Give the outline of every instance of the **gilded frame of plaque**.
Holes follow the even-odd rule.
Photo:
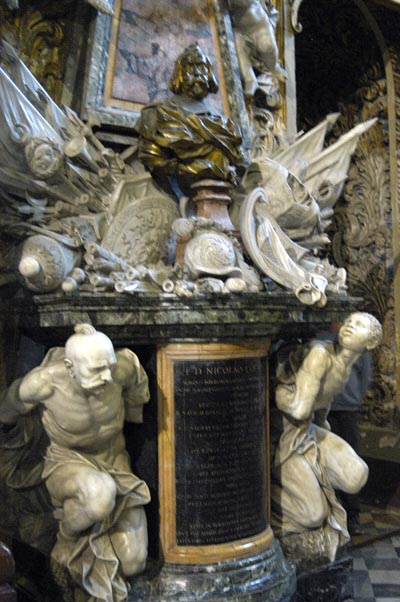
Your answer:
[[[273,543],[273,534],[270,526],[269,487],[268,402],[268,379],[267,368],[268,342],[264,339],[250,343],[244,342],[239,344],[221,343],[198,344],[194,343],[170,344],[158,350],[157,358],[159,419],[159,483],[161,556],[168,562],[188,564],[203,564],[247,556],[261,552]],[[179,528],[178,524],[179,506],[177,502],[179,495],[179,480],[183,478],[186,488],[186,480],[188,473],[185,466],[183,477],[177,463],[178,437],[179,428],[176,423],[180,421],[178,415],[182,408],[176,402],[178,384],[176,365],[189,366],[195,371],[198,366],[210,366],[209,373],[216,373],[225,366],[230,369],[255,365],[259,377],[261,365],[262,377],[257,379],[263,383],[260,389],[263,393],[259,402],[263,409],[264,422],[259,431],[265,433],[265,448],[261,444],[265,474],[265,494],[261,502],[264,524],[262,530],[241,539],[234,539],[220,543],[183,544],[179,542]],[[192,524],[194,520],[191,510],[187,510],[187,521]],[[249,379],[245,380],[243,387],[247,387]],[[236,428],[230,424],[228,431]],[[199,484],[195,490],[202,489]],[[189,494],[184,500],[191,499]],[[215,444],[220,448],[220,441]],[[191,406],[196,411],[197,406]],[[194,384],[189,380],[188,385]]]
[[[215,102],[217,107],[243,126],[245,132],[247,124],[243,120],[247,119],[230,18],[225,0],[158,0],[157,4],[145,0],[114,0],[114,17],[99,13],[96,18],[89,52],[83,109],[83,118],[92,113],[101,124],[129,128],[133,126],[142,107],[147,103],[164,101],[168,94],[167,84],[178,54],[190,43],[198,41],[210,57],[217,73],[220,89]]]

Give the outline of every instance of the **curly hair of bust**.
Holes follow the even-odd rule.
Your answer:
[[[381,323],[371,314],[367,314],[370,320],[370,340],[372,344],[377,345],[381,342],[383,334],[383,329]]]
[[[185,79],[185,71],[187,62],[191,60],[199,60],[206,65],[208,80],[208,91],[215,94],[219,89],[217,80],[213,72],[213,68],[209,59],[197,43],[193,43],[184,50],[177,58],[173,72],[169,82],[169,89],[175,94],[182,94],[182,84]]]

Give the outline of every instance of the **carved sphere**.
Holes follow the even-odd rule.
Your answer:
[[[247,286],[246,282],[243,278],[235,277],[229,277],[225,282],[225,286],[229,292],[234,293],[241,293],[246,291],[247,290]]]
[[[26,256],[20,261],[19,266],[19,273],[26,278],[33,278],[40,274],[41,268],[39,261],[35,258],[30,256]]]
[[[185,237],[190,235],[194,227],[192,222],[190,219],[182,218],[178,218],[173,222],[172,226],[173,230],[177,235],[181,237]]]

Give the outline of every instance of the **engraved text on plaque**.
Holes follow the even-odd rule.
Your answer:
[[[178,545],[209,545],[238,540],[256,535],[267,528],[267,469],[266,424],[266,357],[246,357],[226,359],[174,361],[176,493],[176,533]]]

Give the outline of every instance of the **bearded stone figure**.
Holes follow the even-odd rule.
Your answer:
[[[73,579],[93,601],[112,600],[116,602],[127,599],[127,585],[125,578],[144,571],[147,554],[147,525],[143,506],[150,501],[148,486],[132,473],[123,433],[124,420],[141,423],[143,404],[149,400],[148,379],[136,355],[127,348],[115,352],[110,338],[87,324],[78,324],[63,348],[51,348],[42,363],[10,386],[0,405],[0,422],[11,427],[22,417],[39,411],[43,428],[49,439],[42,475],[51,498],[55,517],[58,522],[57,541],[51,553],[54,561],[67,568]]]

